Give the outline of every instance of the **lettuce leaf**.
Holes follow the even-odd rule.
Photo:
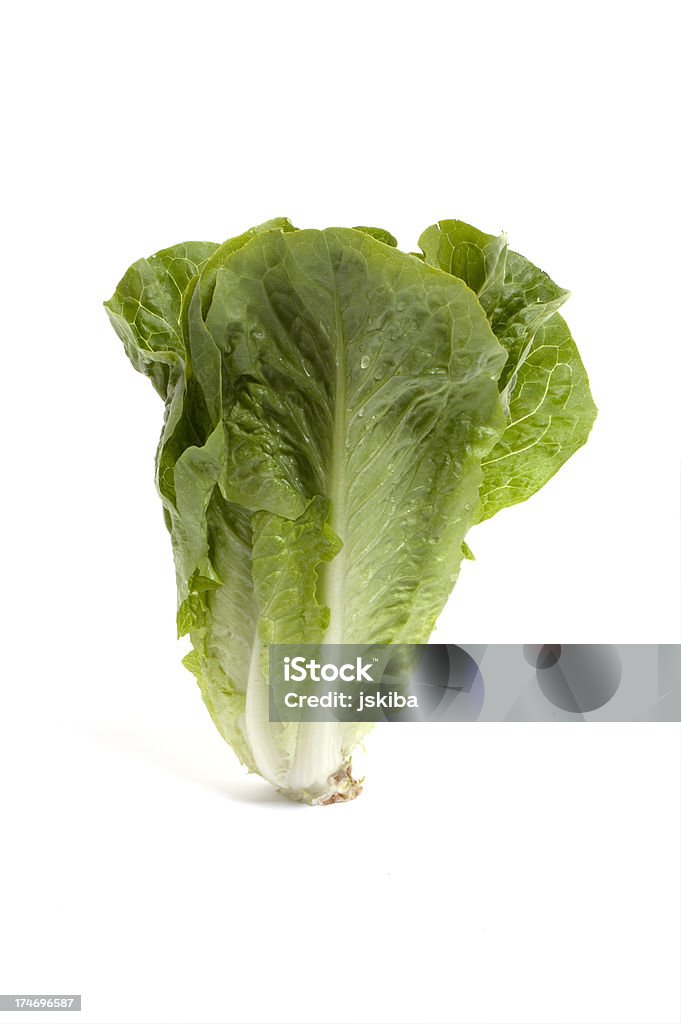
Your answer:
[[[427,263],[460,278],[476,292],[497,337],[509,355],[499,382],[507,423],[505,432],[483,463],[483,481],[480,491],[480,519],[487,519],[503,508],[525,500],[542,487],[587,439],[597,413],[590,391],[587,375],[568,326],[557,311],[570,294],[524,257],[508,249],[505,235],[494,237],[458,220],[445,220],[425,230],[419,241]]]

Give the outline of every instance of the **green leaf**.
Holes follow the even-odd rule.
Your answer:
[[[397,247],[397,239],[389,232],[382,228],[362,226],[358,226],[353,230],[361,231],[382,242],[392,247]]]
[[[148,376],[163,399],[167,397],[169,380],[180,359],[185,357],[185,349],[180,322],[183,292],[189,283],[218,247],[214,242],[187,242],[162,250],[149,258],[140,260],[131,266],[119,283],[111,299],[104,304],[114,328],[119,336],[134,367]]]
[[[427,638],[453,584],[453,568],[461,558],[461,542],[471,520],[481,477],[480,464],[504,426],[496,383],[505,359],[474,296],[461,283],[388,248],[363,233],[350,229],[264,234],[230,256],[218,273],[205,324],[222,356],[228,459],[227,498],[249,508],[295,519],[317,494],[330,502],[330,526],[344,546],[323,575],[323,587],[331,612],[330,642],[419,641]]]
[[[426,262],[443,270],[462,280],[475,291],[488,317],[492,316],[499,302],[504,284],[507,252],[507,244],[505,235],[498,236],[488,235],[461,221],[449,220],[440,222],[424,231],[419,241]]]
[[[225,464],[226,455],[224,426],[220,423],[202,447],[190,446],[179,457],[174,468],[175,507],[170,508],[180,600],[182,600],[192,592],[204,591],[220,585],[220,578],[211,562],[207,532],[207,512],[212,495]]]
[[[482,519],[489,518],[501,509],[525,500],[542,487],[586,440],[596,416],[596,408],[591,397],[587,375],[567,325],[559,314],[555,314],[535,335],[532,348],[518,371],[514,387],[510,393],[508,425],[501,439],[483,462],[484,484],[481,490]]]
[[[171,516],[176,499],[174,477],[175,463],[188,446],[202,446],[221,419],[221,390],[219,356],[199,317],[189,315],[201,303],[197,286],[200,270],[207,290],[216,270],[228,254],[247,244],[256,235],[267,232],[295,230],[288,220],[279,218],[250,229],[242,235],[223,243],[187,242],[165,249],[132,265],[118,284],[113,296],[104,305],[134,367],[149,376],[156,389],[166,401],[166,414],[156,460],[156,478],[167,516]]]
[[[206,262],[199,284],[201,311],[203,315],[212,301],[217,272],[222,267],[232,254],[246,245],[253,239],[260,235],[271,233],[289,233],[297,230],[287,218],[275,218],[253,227],[242,234],[226,241],[215,250],[211,258]]]
[[[267,512],[257,512],[254,517],[253,562],[253,578],[260,617],[259,628],[261,640],[265,643],[320,643],[329,625],[329,608],[320,602],[318,590],[320,565],[330,562],[340,551],[341,543],[327,523],[329,501],[317,495],[297,519],[289,519]]]
[[[221,582],[220,587],[197,591],[179,608],[184,617],[183,625],[190,630],[193,652],[183,660],[196,677],[205,704],[219,731],[249,770],[257,770],[244,729],[244,722],[249,675],[257,646],[258,615],[252,577],[252,514],[224,500],[218,488],[214,488],[206,513],[205,526],[211,561],[215,575]],[[177,562],[183,534],[173,530],[173,543]],[[178,590],[181,595],[186,586],[178,572]]]
[[[492,237],[460,221],[441,221],[427,229],[419,239],[426,261],[461,279],[477,293],[499,341],[509,354],[499,382],[504,410],[508,420],[507,429],[483,464],[484,475],[480,493],[480,517],[485,520],[504,507],[525,500],[542,487],[570,456],[586,441],[596,414],[585,370],[568,328],[557,312],[569,294],[529,261],[507,248],[505,236]]]
[[[464,559],[468,560],[475,561],[475,556],[472,551],[468,544],[464,541],[462,544],[462,550]]]

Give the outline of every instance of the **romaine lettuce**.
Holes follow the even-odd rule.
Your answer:
[[[156,459],[157,483],[173,545],[178,589],[178,631],[192,640],[185,664],[195,674],[212,719],[244,764],[292,798],[320,804],[351,798],[361,791],[350,770],[351,752],[367,727],[359,723],[270,723],[266,654],[270,643],[426,643],[457,577],[469,527],[536,491],[587,437],[595,412],[583,366],[558,307],[567,294],[505,244],[457,221],[443,221],[423,233],[421,256],[398,251],[393,236],[379,228],[300,230],[279,218],[222,244],[184,243],[133,264],[105,306],[135,368],[147,375],[165,402],[165,421]]]

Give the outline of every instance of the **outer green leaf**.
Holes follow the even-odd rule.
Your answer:
[[[499,302],[504,284],[507,252],[506,237],[484,234],[461,220],[442,221],[426,229],[419,240],[426,262],[443,270],[462,280],[475,291],[488,317],[492,316]]]
[[[210,559],[207,529],[207,511],[214,490],[225,464],[225,437],[224,428],[221,422],[202,447],[190,446],[181,454],[174,467],[175,507],[169,506],[177,572],[178,592],[181,604],[178,616],[178,627],[182,614],[183,603],[194,593],[199,593],[219,585],[221,581]],[[180,635],[189,629],[183,628]]]
[[[482,519],[489,518],[502,508],[525,500],[542,487],[574,452],[584,444],[596,416],[596,409],[590,394],[587,375],[566,323],[558,313],[536,332],[530,351],[518,372],[514,388],[510,393],[508,426],[501,439],[483,463],[484,484],[481,489]]]
[[[257,236],[273,232],[289,233],[297,230],[287,218],[274,218],[250,229],[240,235],[226,241],[218,247],[204,266],[199,287],[202,314],[206,312],[212,300],[217,271],[223,266],[232,253],[242,248]]]
[[[187,242],[163,250],[132,265],[119,283],[113,297],[104,304],[114,328],[124,344],[127,353],[135,368],[147,375],[163,398],[167,397],[169,379],[179,357],[184,357],[185,351],[180,323],[182,296],[185,289],[198,270],[217,249],[217,244],[206,242]]]
[[[500,379],[501,396],[509,425],[495,448],[483,462],[484,477],[480,492],[480,518],[488,518],[504,507],[525,500],[543,486],[563,463],[586,441],[596,414],[586,373],[566,323],[555,313],[570,293],[556,285],[545,273],[517,253],[507,249],[505,236],[490,236],[460,221],[442,221],[425,231],[419,240],[427,262],[463,280],[477,292],[496,335],[509,354]]]
[[[318,601],[318,578],[320,564],[330,562],[339,552],[341,543],[327,524],[329,502],[317,495],[303,514],[294,520],[260,511],[254,515],[253,576],[260,615],[260,636],[264,643],[320,643],[329,625],[329,609]]]
[[[217,275],[213,299],[204,322],[220,351],[228,384],[224,387],[228,458],[237,460],[228,474],[227,497],[255,511],[264,508],[283,517],[293,517],[318,494],[330,501],[331,527],[344,546],[324,575],[323,585],[332,616],[331,639],[359,642],[426,639],[453,584],[452,573],[461,558],[461,542],[470,522],[480,480],[480,462],[498,436],[502,425],[496,382],[505,359],[473,294],[453,278],[438,273],[354,230],[331,229],[262,236],[232,255]],[[253,485],[237,466],[263,467]]]
[[[249,674],[257,642],[258,614],[252,579],[252,515],[238,506],[226,502],[215,487],[206,514],[206,532],[212,564],[216,575],[222,582],[220,588],[194,592],[189,599],[195,607],[187,613],[193,650],[184,660],[186,667],[195,674],[205,703],[218,729],[245,765],[254,771],[259,770],[243,730]],[[174,534],[173,539],[177,558],[177,542]],[[178,587],[182,593],[182,582],[178,578]]]
[[[375,227],[359,226],[354,229],[355,230],[363,232],[392,247],[397,247],[397,239],[391,233],[384,229]]]
[[[119,283],[113,297],[104,305],[134,367],[147,375],[166,402],[166,414],[156,459],[157,485],[164,502],[167,521],[176,500],[174,470],[176,461],[189,446],[201,447],[218,424],[221,414],[220,369],[213,343],[202,328],[201,318],[193,317],[193,331],[188,330],[187,320],[200,270],[205,273],[207,282],[213,280],[215,271],[227,254],[241,247],[258,234],[269,231],[295,230],[288,220],[280,218],[255,227],[226,243],[188,242],[161,251],[132,265]]]

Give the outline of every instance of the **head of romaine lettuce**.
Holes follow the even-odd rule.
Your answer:
[[[270,723],[267,653],[269,643],[426,643],[456,580],[470,526],[535,493],[586,439],[595,416],[587,378],[568,328],[556,310],[568,294],[499,238],[457,221],[442,221],[422,234],[420,255],[399,252],[392,234],[377,228],[298,230],[281,218],[221,244],[185,242],[132,265],[105,306],[134,367],[148,376],[165,403],[165,420],[156,459],[156,479],[173,545],[178,591],[178,632],[190,636],[193,651],[185,658],[216,725],[244,764],[292,798],[320,804],[353,798],[361,789],[351,774],[351,753],[366,727],[360,723]]]

